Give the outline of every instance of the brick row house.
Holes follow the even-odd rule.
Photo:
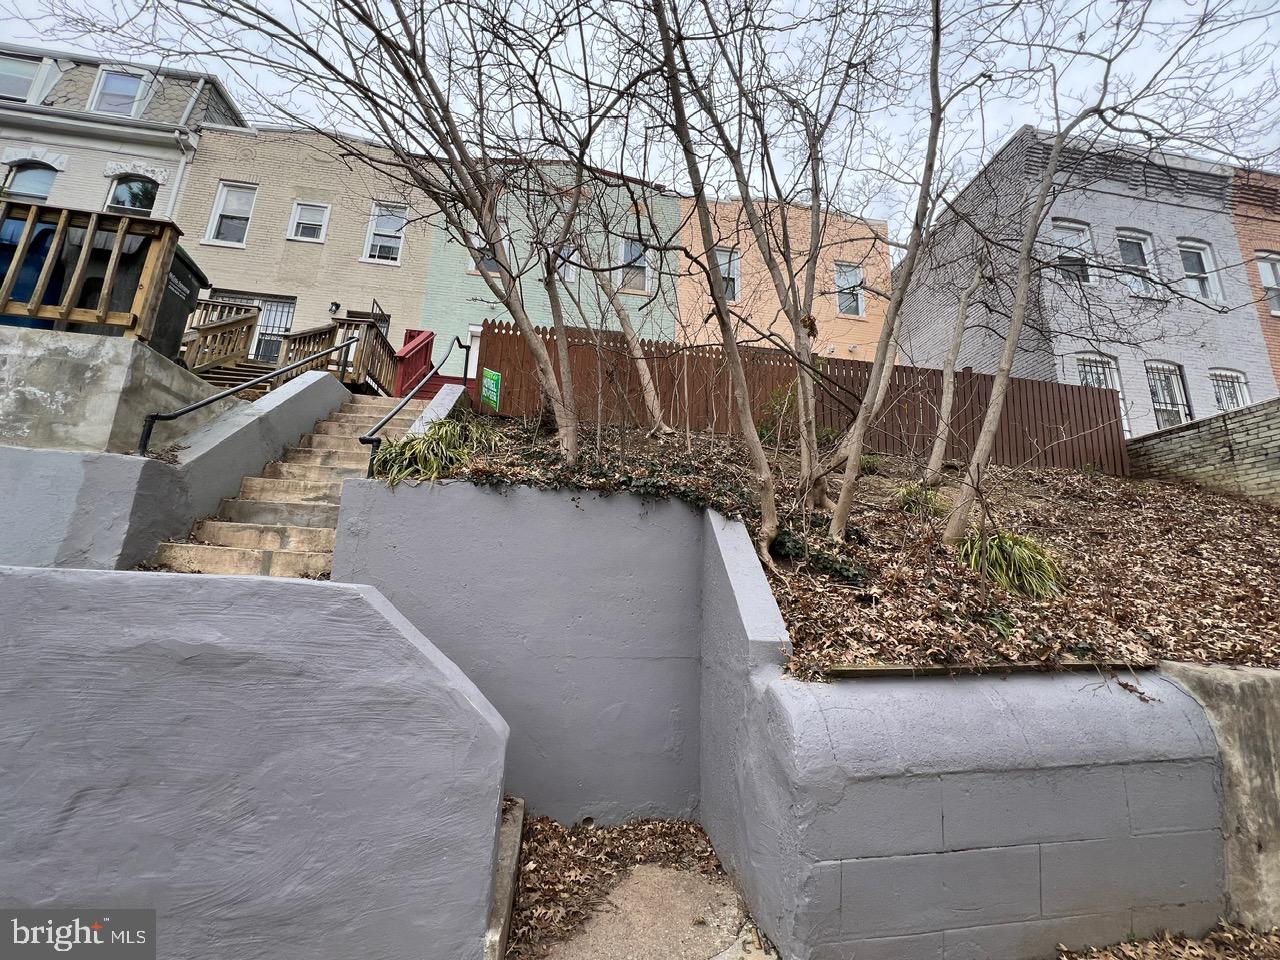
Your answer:
[[[1280,294],[1269,293],[1277,286],[1275,178],[1249,179],[1231,168],[1173,154],[1138,154],[1125,148],[1090,145],[1066,150],[1038,239],[1037,264],[1028,313],[1013,371],[1016,376],[1118,389],[1127,433],[1141,435],[1277,396]],[[900,347],[905,362],[922,366],[941,366],[951,337],[959,296],[974,274],[975,258],[986,258],[990,278],[981,282],[968,318],[958,365],[993,373],[1003,349],[1015,267],[1013,256],[1048,153],[1048,136],[1028,127],[1017,132],[958,195],[938,223],[905,302]]]

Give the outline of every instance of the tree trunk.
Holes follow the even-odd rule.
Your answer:
[[[980,259],[976,266],[970,283],[961,294],[957,308],[956,319],[942,373],[942,384],[937,427],[929,459],[925,471],[924,486],[934,487],[940,483],[947,444],[950,437],[955,388],[955,371],[966,325],[969,305],[981,282],[983,265]]]
[[[619,321],[631,360],[635,366],[650,427],[650,433],[654,435],[666,435],[676,432],[664,422],[661,404],[653,379],[651,370],[634,327],[631,322],[629,313],[607,271],[596,271],[596,277]]]
[[[575,464],[578,456],[578,441],[579,427],[566,327],[559,293],[557,276],[554,263],[544,263],[543,283],[547,293],[556,337],[565,422],[561,423],[558,416],[558,426],[565,435],[561,442],[562,453],[567,463]]]

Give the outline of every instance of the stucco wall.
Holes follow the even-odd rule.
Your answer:
[[[22,446],[120,453],[136,450],[146,414],[170,411],[213,395],[218,389],[136,340],[75,333],[0,326],[0,442]],[[157,423],[152,448],[157,450],[182,438],[222,414],[245,405],[242,401],[230,397],[171,423]]]
[[[527,799],[531,813],[570,822],[589,816],[602,823],[644,816],[692,816],[697,810],[699,786],[699,596],[702,517],[679,502],[646,503],[629,496],[603,498],[574,492],[553,493],[518,487],[496,492],[459,483],[388,488],[380,482],[350,480],[344,485],[332,579],[375,585],[475,682],[513,728],[508,753],[508,790]]]
[[[237,496],[242,476],[254,475],[350,396],[331,374],[310,371],[251,404],[240,404],[186,438],[174,464],[137,456],[0,446],[0,480],[8,494],[0,502],[0,564],[111,569],[126,568],[150,559],[161,540],[186,536],[195,520],[215,513],[221,498]]]
[[[161,956],[168,958],[378,958],[480,960],[501,802],[506,724],[462,673],[371,588],[286,579],[0,568],[0,608],[23,613],[6,621],[6,668],[0,672],[0,901],[22,907],[98,904],[156,908]]]

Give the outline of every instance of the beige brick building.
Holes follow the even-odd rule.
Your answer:
[[[218,298],[257,302],[261,307],[259,358],[274,358],[273,334],[322,326],[335,317],[369,317],[375,303],[390,318],[387,333],[394,346],[403,344],[405,330],[419,328],[431,254],[431,229],[422,221],[424,201],[407,195],[404,188],[354,160],[341,157],[339,147],[321,133],[277,128],[245,129],[206,126],[174,218],[184,232],[184,244],[206,273]]]

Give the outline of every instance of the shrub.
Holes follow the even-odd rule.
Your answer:
[[[873,454],[865,454],[860,457],[859,465],[860,469],[860,474],[866,476],[873,476],[881,473],[881,458]]]
[[[962,563],[1003,588],[1020,593],[1034,599],[1045,599],[1056,595],[1062,591],[1065,578],[1060,566],[1044,546],[1032,538],[998,529],[972,530],[958,546],[958,556]]]
[[[452,474],[464,467],[474,454],[495,450],[502,441],[502,435],[488,418],[465,416],[432,421],[422,433],[387,439],[380,446],[373,463],[375,477],[383,479],[391,486],[403,481],[436,481]]]
[[[938,516],[942,511],[941,502],[936,491],[919,483],[912,483],[897,490],[894,496],[894,500],[898,508],[906,513],[924,517]]]

